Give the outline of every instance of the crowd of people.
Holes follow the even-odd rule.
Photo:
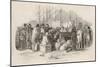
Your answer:
[[[31,49],[33,51],[40,51],[45,48],[40,48],[43,46],[46,48],[45,46],[49,45],[48,50],[52,51],[57,50],[62,50],[60,51],[64,50],[69,51],[73,50],[77,50],[84,49],[90,46],[92,42],[93,36],[92,38],[93,33],[92,35],[92,30],[90,26],[85,26],[82,28],[78,28],[74,26],[72,27],[70,33],[66,27],[62,27],[64,26],[54,28],[52,27],[48,24],[38,24],[34,27],[30,24],[25,24],[21,27],[18,27],[16,33],[16,49],[19,50]]]

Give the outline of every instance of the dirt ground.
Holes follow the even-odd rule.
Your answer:
[[[29,50],[19,51],[15,50],[12,56],[12,64],[15,65],[24,65],[37,64],[41,64],[56,63],[71,62],[86,61],[91,61],[95,60],[95,51],[94,47],[96,46],[92,45],[91,47],[85,50],[77,51],[72,51],[68,52],[64,51],[54,51],[47,53],[43,53],[39,51],[38,52],[34,52],[28,49]]]

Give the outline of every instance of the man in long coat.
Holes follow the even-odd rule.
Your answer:
[[[77,41],[76,43],[77,39],[76,28],[77,27],[73,27],[72,30],[72,37],[71,35],[72,45],[73,45],[72,48],[74,50],[76,50]]]
[[[34,29],[33,28],[32,37],[32,49],[33,51],[37,51],[37,47],[39,42],[40,32],[40,28],[38,23]]]

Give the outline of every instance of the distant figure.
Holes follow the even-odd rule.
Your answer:
[[[28,48],[28,43],[27,45],[28,41],[28,26],[25,22],[22,32],[24,37],[25,42],[26,43],[22,45],[24,45],[24,49]]]
[[[28,26],[28,41],[27,45],[28,43],[27,47],[30,48],[32,47],[32,31],[33,29],[30,23]]]
[[[60,32],[66,32],[66,29],[63,27],[62,26]]]
[[[41,27],[41,33],[44,34],[45,32],[45,31],[44,27]]]
[[[24,28],[23,29],[25,33],[25,42],[26,40],[25,48],[28,48],[28,25],[26,24],[24,24]]]
[[[92,35],[92,31],[91,27],[88,27],[89,34],[90,40],[89,44],[91,44],[93,39]]]
[[[73,47],[71,48],[74,50],[76,50],[76,46],[77,42],[76,43],[77,39],[76,28],[77,27],[73,27],[72,30],[72,34],[71,38]]]
[[[89,47],[91,45],[92,41],[92,31],[90,27],[88,25],[87,28],[87,33],[86,37],[87,43],[87,47]]]
[[[27,48],[27,41],[28,37],[27,39],[28,33],[27,24],[25,24],[21,27],[18,27],[18,30],[16,32],[16,48],[20,50],[23,50]]]
[[[45,31],[44,26],[41,26],[40,31],[40,38],[39,36],[40,40],[40,44],[43,38],[44,33],[45,35]]]
[[[48,32],[50,28],[48,23],[47,25],[46,23],[45,32]]]
[[[77,49],[84,48],[84,46],[82,44],[82,30],[80,29],[78,30],[77,31],[77,46],[76,44],[77,48]]]
[[[56,42],[60,37],[60,32],[58,31],[54,34],[54,38]]]
[[[83,42],[84,47],[87,47],[87,31],[85,25],[84,27],[82,36]]]
[[[45,28],[45,24],[41,24],[40,27],[44,29]]]
[[[40,32],[40,28],[38,23],[34,29],[33,28],[32,37],[32,49],[33,51],[37,51],[37,43],[39,42]]]
[[[20,32],[20,38],[19,36],[20,40],[19,38],[20,42],[20,49],[22,50],[26,48],[26,32],[24,28],[22,28]]]
[[[16,49],[19,49],[20,47],[20,31],[21,31],[20,27],[18,27],[16,33],[16,42],[15,40],[16,45]]]

